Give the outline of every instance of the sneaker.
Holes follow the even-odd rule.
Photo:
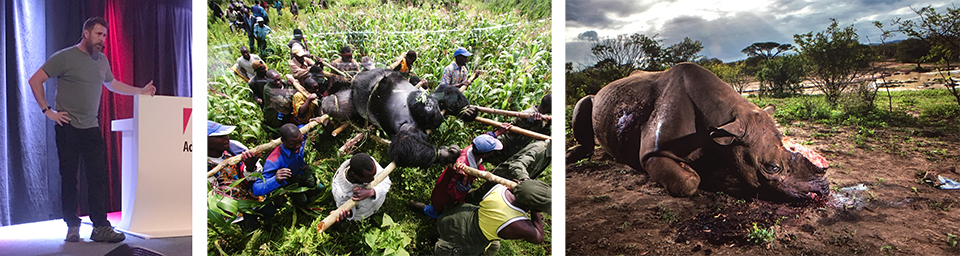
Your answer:
[[[77,227],[68,227],[68,231],[66,237],[63,241],[70,242],[79,242],[80,240],[79,229],[78,225]]]
[[[114,231],[112,227],[108,226],[102,226],[100,227],[95,227],[92,232],[90,238],[94,241],[99,242],[103,242],[116,243],[125,240],[125,234]]]

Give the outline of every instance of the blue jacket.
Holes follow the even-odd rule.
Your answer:
[[[292,171],[293,175],[302,174],[301,169],[304,165],[304,150],[305,141],[300,146],[298,153],[294,153],[290,150],[281,145],[274,149],[268,156],[264,165],[263,173],[263,179],[257,179],[253,185],[253,194],[256,196],[263,196],[279,188],[288,184],[286,180],[277,181],[275,178],[277,170],[284,168],[288,168]]]

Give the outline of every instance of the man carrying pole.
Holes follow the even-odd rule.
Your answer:
[[[374,181],[377,174],[383,172],[383,168],[379,166],[371,156],[365,153],[360,153],[355,155],[350,159],[341,164],[332,180],[332,192],[336,203],[338,207],[342,206],[348,201],[353,200],[357,202],[352,210],[342,211],[339,218],[350,220],[359,220],[367,218],[373,215],[383,204],[392,183],[388,177],[372,188],[366,188],[366,185]]]

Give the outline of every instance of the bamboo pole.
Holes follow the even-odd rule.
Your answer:
[[[514,126],[509,129],[510,133],[515,133],[530,137],[536,139],[543,140],[547,140],[551,139],[550,136],[545,135]],[[481,117],[476,117],[476,121],[489,125],[497,127],[501,127],[503,123],[499,122],[489,119]]]
[[[325,61],[320,61],[323,65],[329,68],[340,75],[346,77],[351,83],[353,80],[353,76],[352,76],[345,72],[338,69]]]
[[[357,144],[361,139],[364,134],[365,133],[358,133],[358,134],[346,142],[343,146],[338,149],[338,152],[342,154],[347,154],[349,150]]]
[[[373,133],[368,133],[367,137],[378,143],[385,145],[390,145],[392,141],[385,139],[384,139],[378,136]],[[351,122],[351,126],[355,129],[360,131],[364,131],[364,129],[352,123]]]
[[[390,145],[392,142],[390,140],[384,139],[376,135],[372,134],[371,134],[367,136],[372,139],[374,141],[381,144],[386,145]]]
[[[476,78],[478,78],[481,72],[476,72],[467,82],[465,85],[460,87],[459,90],[461,93],[466,91],[467,87],[471,85]]]
[[[226,159],[208,172],[206,177],[210,177],[214,175],[218,172],[224,167],[228,165],[233,165],[239,163],[242,159],[242,155],[236,155]],[[280,138],[278,138],[264,144],[259,145],[249,150],[247,150],[255,154],[268,151],[273,149],[281,144]],[[313,128],[317,126],[319,123],[315,121],[312,121],[300,128],[301,134],[305,134]],[[320,116],[321,122],[325,120],[330,117],[327,115]]]
[[[531,113],[527,113],[507,110],[503,110],[485,107],[473,105],[471,105],[475,107],[481,112],[497,115],[506,116],[525,118],[528,118],[533,115]],[[544,119],[548,120],[553,119],[548,115],[542,115]]]
[[[415,85],[415,88],[419,89],[423,87],[423,85],[425,85],[428,81],[426,79],[422,79],[418,82],[419,83]]]
[[[351,125],[347,122],[348,123],[344,123],[337,128],[331,132],[331,136],[335,137],[344,130]]]
[[[515,188],[519,184],[513,181],[503,178],[486,171],[482,171],[468,166],[464,166],[464,173],[475,177],[482,178],[488,181],[493,182],[504,185],[511,189]]]
[[[327,229],[333,224],[337,222],[340,214],[345,211],[352,209],[355,205],[359,202],[351,199],[333,211],[325,218],[318,224],[317,229],[320,234]],[[368,189],[372,189],[385,179],[396,167],[396,163],[392,162],[380,172],[376,174],[374,180],[365,187]]]

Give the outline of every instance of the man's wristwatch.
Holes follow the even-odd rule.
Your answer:
[[[53,109],[49,106],[46,106],[48,107],[42,109],[42,113],[44,113],[45,115],[46,111]]]

